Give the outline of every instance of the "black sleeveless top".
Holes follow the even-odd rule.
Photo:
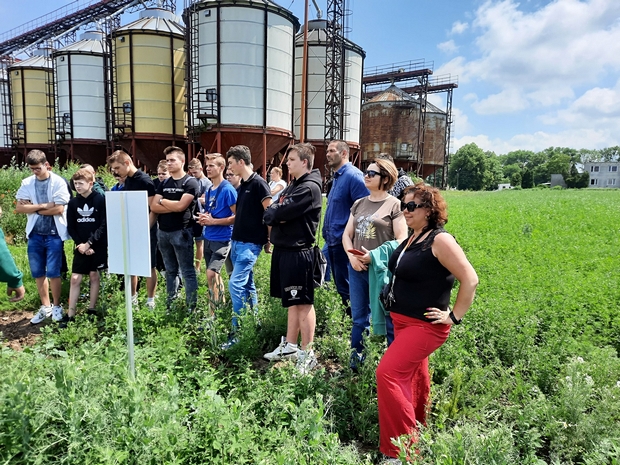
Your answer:
[[[439,261],[432,253],[432,244],[437,234],[447,233],[443,228],[433,229],[423,241],[411,245],[406,250],[397,266],[398,258],[408,241],[404,241],[391,255],[388,265],[389,269],[394,275],[394,283],[393,292],[395,300],[389,311],[429,322],[434,321],[427,319],[424,315],[429,307],[435,307],[445,311],[448,307],[450,300],[450,294],[453,287],[455,278]]]

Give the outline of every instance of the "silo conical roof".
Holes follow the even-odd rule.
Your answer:
[[[401,89],[394,84],[392,85],[372,98],[365,102],[365,104],[369,103],[390,102],[407,102],[417,104],[419,99]],[[427,101],[426,106],[426,113],[437,113],[444,114],[446,113],[431,103]]]
[[[50,59],[44,56],[34,56],[25,60],[15,63],[8,67],[8,69],[31,68],[51,68]]]
[[[114,35],[119,35],[126,31],[136,31],[161,32],[179,35],[184,35],[184,27],[177,21],[178,17],[169,11],[160,9],[148,9],[142,11],[139,19],[114,31]]]

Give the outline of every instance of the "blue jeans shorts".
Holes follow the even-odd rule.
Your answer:
[[[31,271],[33,278],[47,277],[48,278],[59,278],[61,274],[63,243],[62,239],[57,235],[48,235],[30,234],[27,247],[28,258]]]

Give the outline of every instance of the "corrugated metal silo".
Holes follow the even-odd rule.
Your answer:
[[[42,56],[34,56],[26,60],[14,64],[8,67],[11,93],[11,132],[13,142],[17,149],[24,154],[33,149],[39,149],[47,152],[55,143],[55,133],[54,124],[55,120],[52,65],[46,50],[37,51]]]
[[[207,151],[225,153],[229,147],[239,144],[247,145],[251,150],[255,169],[265,168],[267,162],[293,140],[293,72],[294,36],[299,28],[299,22],[291,12],[268,0],[208,0],[194,3],[183,12],[189,28],[197,31],[194,38],[190,33],[189,46],[196,61],[190,60],[189,67],[190,79],[194,81],[192,99],[192,120],[203,126],[189,128],[200,133],[200,142]]]
[[[148,9],[141,12],[139,19],[112,32],[114,83],[115,94],[113,100],[115,135],[121,145],[152,170],[156,169],[157,162],[163,158],[162,150],[169,145],[185,146],[185,69],[184,28],[176,21],[177,17],[169,11],[158,9]]]
[[[361,145],[364,160],[370,160],[383,151],[393,156],[397,166],[409,169],[417,169],[418,160],[419,104],[418,99],[393,85],[363,104],[361,118],[362,122]],[[426,128],[425,132],[423,157],[420,161],[422,168],[420,172],[423,178],[428,176],[444,165],[444,159],[446,128],[446,113],[433,105],[427,102],[426,107]]]
[[[311,143],[317,147],[315,158],[315,166],[323,171],[325,163],[325,99],[327,20],[311,20],[308,25],[308,60],[306,134],[305,141]],[[360,117],[362,94],[363,61],[365,57],[365,53],[363,49],[349,40],[345,40],[344,99],[344,106],[343,137],[350,147],[352,153],[358,152],[360,147]],[[301,120],[301,93],[303,46],[303,33],[299,33],[296,40],[295,89],[295,134],[299,137]]]
[[[95,166],[105,164],[107,138],[106,101],[104,61],[104,37],[102,32],[87,32],[81,36],[81,40],[54,52],[53,57],[55,64],[58,112],[56,126],[60,144],[66,149],[70,157]]]

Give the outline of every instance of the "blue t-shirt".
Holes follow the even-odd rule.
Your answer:
[[[55,227],[54,217],[49,215],[43,215],[37,214],[36,222],[30,234],[49,235],[57,235],[56,226]],[[35,187],[38,204],[47,203],[50,201],[48,197],[48,191],[51,177],[46,178],[48,179],[42,180],[35,178]]]
[[[364,183],[363,173],[351,163],[347,163],[333,174],[333,182],[331,190],[328,196],[327,208],[324,219],[323,236],[328,246],[342,245],[342,237],[348,220],[350,215],[350,210],[354,202],[358,199],[369,195],[369,192]]]
[[[217,188],[210,188],[205,194],[205,200],[204,211],[211,214],[212,218],[226,218],[232,216],[233,212],[230,207],[236,204],[237,200],[237,191],[227,180],[223,180]],[[210,241],[226,242],[231,240],[233,224],[225,226],[221,225],[209,226],[204,227],[203,238]]]

